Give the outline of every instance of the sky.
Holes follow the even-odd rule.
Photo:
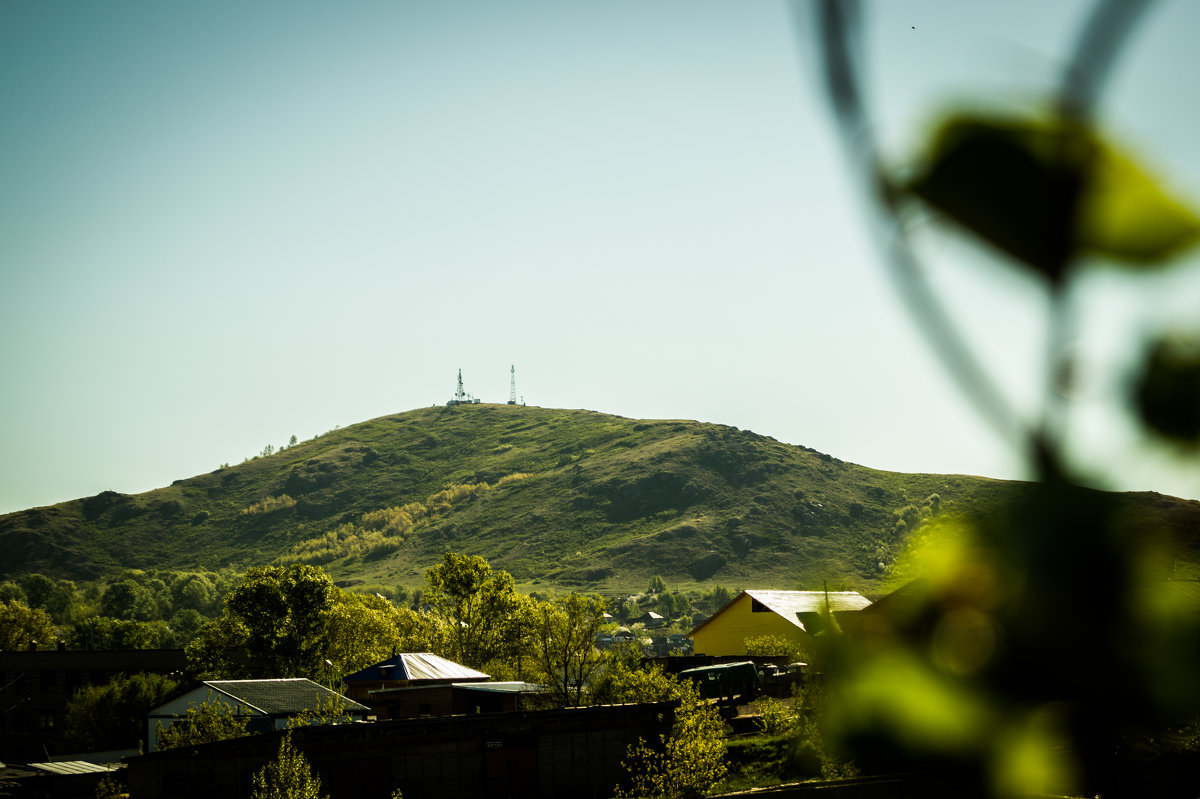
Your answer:
[[[692,0],[564,2],[110,2],[9,0],[0,14],[0,513],[113,491],[140,493],[336,427],[448,401],[461,368],[466,390],[487,402],[507,401],[511,366],[526,404],[728,424],[877,469],[1025,478],[1020,449],[993,433],[947,377],[895,294],[873,247],[819,83],[812,34],[784,3]],[[956,105],[1025,109],[1051,95],[1088,3],[1068,1],[969,2],[866,3],[865,77],[879,140],[898,169],[912,162],[937,115]],[[1089,270],[1072,292],[1083,377],[1070,410],[1072,452],[1095,484],[1200,498],[1200,469],[1141,441],[1123,409],[1123,389],[1142,334],[1171,323],[1195,324],[1200,303],[1200,257],[1145,278],[1102,267]],[[1099,115],[1107,130],[1157,170],[1177,195],[1200,203],[1199,118],[1189,82],[1200,70],[1200,4],[1177,0],[1155,5],[1114,74]],[[1023,413],[1038,411],[1048,304],[1045,286],[931,219],[913,231],[935,285],[984,365]]]

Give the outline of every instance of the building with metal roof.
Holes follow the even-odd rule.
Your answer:
[[[157,751],[157,733],[160,728],[168,728],[177,722],[186,718],[189,707],[207,702],[224,704],[234,708],[235,713],[250,717],[249,728],[252,732],[284,728],[292,717],[330,705],[345,707],[346,722],[366,720],[369,709],[365,706],[306,678],[251,680],[220,680],[206,681],[184,694],[149,711],[147,718],[147,745],[149,751]]]
[[[720,610],[688,633],[695,654],[715,656],[746,655],[745,639],[766,636],[779,636],[802,646],[813,636],[826,632],[828,619],[844,612],[861,610],[871,604],[867,598],[856,592],[744,590]]]
[[[369,698],[370,692],[379,690],[454,683],[481,682],[491,679],[489,675],[434,654],[427,653],[401,653],[343,678],[347,688],[347,696],[357,701],[370,703]]]

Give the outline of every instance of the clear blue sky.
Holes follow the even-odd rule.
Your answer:
[[[788,7],[772,2],[207,2],[8,2],[0,7],[0,513],[113,490],[139,493],[247,457],[270,445],[449,399],[460,367],[468,390],[487,401],[507,401],[510,363],[528,404],[730,424],[876,468],[1021,477],[1020,457],[982,425],[933,360],[894,296],[871,249],[814,74],[811,43],[795,35]],[[870,85],[887,151],[903,163],[940,109],[957,100],[1021,106],[1053,87],[1085,2],[868,3]],[[1101,271],[1078,291],[1086,378],[1075,415],[1077,448],[1107,485],[1200,497],[1200,473],[1137,447],[1113,405],[1138,332],[1174,317],[1196,321],[1200,289],[1196,258],[1144,285]],[[1200,4],[1178,0],[1157,6],[1118,71],[1102,112],[1111,130],[1164,172],[1179,195],[1200,200],[1197,110],[1191,82],[1200,71]],[[933,229],[920,237],[939,284],[993,371],[1022,408],[1036,407],[1045,290],[974,247]]]

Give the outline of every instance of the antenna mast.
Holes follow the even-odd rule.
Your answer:
[[[457,389],[454,396],[454,400],[456,404],[466,403],[466,394],[464,390],[461,368],[458,370],[457,383]]]
[[[508,401],[508,405],[517,405],[517,398],[515,382],[515,365],[512,365],[510,369],[510,395]]]

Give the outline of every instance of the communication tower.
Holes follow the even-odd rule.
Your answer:
[[[510,366],[510,393],[507,405],[517,405],[517,398],[515,380],[515,365]]]
[[[461,367],[458,371],[457,384],[457,388],[453,398],[446,403],[447,406],[453,406],[463,404],[478,404],[480,401],[464,391]]]

